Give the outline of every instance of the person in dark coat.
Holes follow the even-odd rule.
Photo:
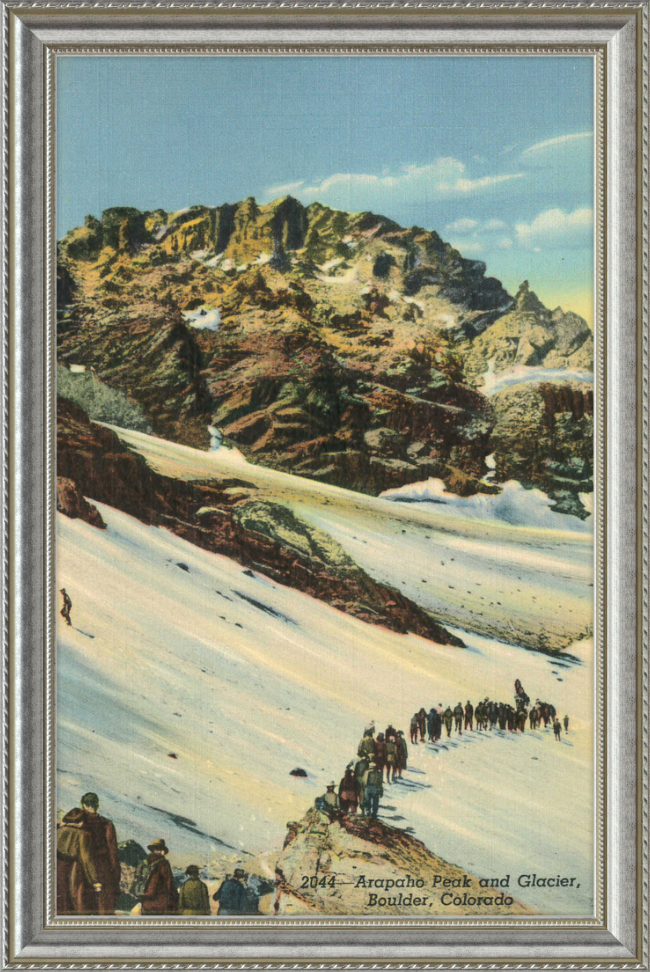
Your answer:
[[[417,714],[417,718],[418,726],[420,734],[420,741],[424,742],[426,736],[427,718],[427,714],[425,709],[422,706]]]
[[[568,714],[565,714],[563,721],[564,726],[564,730],[568,735],[569,727],[569,718]]]
[[[442,733],[442,703],[439,703],[435,710],[434,723],[434,741],[436,742],[441,739]]]
[[[236,868],[232,877],[227,877],[213,896],[213,900],[219,902],[219,915],[237,915],[246,913],[247,904],[245,890],[243,883],[246,875],[244,870],[240,868]]]
[[[147,860],[150,867],[150,873],[142,899],[142,914],[174,914],[178,912],[178,894],[175,887],[173,875],[167,856],[169,851],[163,839],[156,839],[147,848],[150,853]]]
[[[453,717],[453,713],[449,705],[443,714],[443,719],[447,733],[447,738],[449,738],[451,734],[452,729]]]
[[[359,801],[359,784],[355,776],[353,764],[351,762],[346,769],[344,776],[340,781],[339,790],[339,800],[341,811],[348,816],[352,816],[356,814]]]
[[[69,596],[64,588],[60,590],[60,592],[63,598],[63,606],[60,613],[68,625],[71,626],[70,614],[72,606],[72,602]]]
[[[460,734],[462,734],[462,725],[464,714],[464,710],[462,704],[459,702],[455,708],[453,713],[456,727],[456,731]]]
[[[556,717],[553,723],[553,729],[556,741],[561,741],[561,723]]]
[[[385,738],[387,743],[391,737],[396,739],[397,732],[393,726],[390,723],[385,732]]]
[[[185,915],[211,915],[208,887],[200,878],[198,865],[190,865],[186,870],[187,879],[181,887],[179,893],[179,913]]]
[[[375,743],[375,762],[378,770],[381,774],[383,779],[384,768],[386,764],[387,746],[383,733],[379,733]]]
[[[114,826],[111,821],[98,813],[99,801],[97,794],[89,792],[81,797],[81,809],[72,811],[65,816],[59,833],[57,857],[61,857],[60,873],[61,903],[62,908],[72,907],[71,911],[60,912],[105,915],[114,914],[120,887],[121,868],[118,856],[117,838]],[[88,869],[83,859],[89,854],[92,861],[92,868],[96,878],[91,889],[86,877]],[[81,837],[81,831],[89,838]],[[74,838],[75,830],[79,836]],[[65,883],[69,885],[66,893]]]
[[[427,718],[427,724],[428,738],[431,743],[435,742],[435,707],[432,707],[429,712]]]
[[[399,778],[402,778],[402,773],[407,767],[408,750],[406,741],[404,737],[403,731],[399,730],[397,737],[397,770]]]
[[[468,699],[464,712],[464,718],[465,716],[464,726],[466,730],[473,730],[473,723],[474,709],[469,700]]]

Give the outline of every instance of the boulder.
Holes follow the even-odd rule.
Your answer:
[[[106,525],[96,507],[87,501],[81,493],[77,484],[73,479],[66,477],[57,477],[57,510],[70,518],[80,518],[91,525],[100,529],[106,529]]]

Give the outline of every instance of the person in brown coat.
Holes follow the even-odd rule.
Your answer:
[[[58,828],[56,877],[57,887],[57,915],[86,914],[98,914],[98,897],[101,887],[93,858],[91,834],[85,826],[84,814],[82,808],[75,808],[66,814]]]
[[[167,858],[169,851],[163,839],[156,839],[147,848],[150,852],[148,860],[151,870],[142,899],[142,914],[174,914],[178,912],[178,895],[174,882],[172,871]]]
[[[339,787],[339,797],[340,807],[344,815],[348,816],[352,816],[356,814],[359,801],[359,785],[354,772],[354,767],[351,762],[346,769],[344,777],[341,779]]]
[[[108,915],[114,914],[119,891],[121,871],[118,856],[116,831],[112,822],[98,813],[99,800],[96,794],[90,792],[81,797],[81,809],[76,808],[65,815],[57,838],[57,874],[58,914],[74,913]]]
[[[119,862],[116,831],[112,821],[98,813],[99,801],[97,794],[90,792],[80,798],[86,826],[91,835],[92,853],[101,889],[98,898],[98,915],[111,915],[115,913],[115,909],[120,890],[121,867]]]

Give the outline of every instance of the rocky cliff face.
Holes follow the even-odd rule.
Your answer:
[[[466,375],[479,381],[488,369],[498,374],[520,365],[528,367],[543,367],[547,369],[579,368],[591,371],[593,364],[593,334],[585,321],[576,314],[563,312],[560,308],[550,312],[530,288],[525,280],[520,287],[512,308],[472,341],[464,356]]]
[[[581,383],[553,383],[527,384],[504,389],[492,398],[497,420],[493,434],[495,470],[501,481],[516,479],[524,484],[537,487],[553,497],[556,511],[584,518],[589,514],[578,497],[580,493],[587,494],[593,492],[593,391]]]
[[[203,483],[168,478],[153,471],[144,460],[127,449],[112,431],[90,422],[83,410],[65,399],[58,399],[57,442],[58,509],[70,517],[80,516],[101,529],[104,525],[99,512],[83,497],[88,497],[133,515],[144,523],[163,526],[197,546],[229,557],[248,568],[253,568],[279,582],[302,591],[368,623],[381,625],[400,633],[412,632],[440,643],[463,647],[463,642],[445,629],[436,619],[398,591],[377,582],[362,570],[327,533],[307,524],[281,504],[255,499],[256,486],[241,480],[228,479]]]
[[[207,449],[209,424],[256,462],[369,493],[435,476],[444,480],[450,490],[465,494],[496,489],[482,480],[501,413],[479,390],[485,371],[502,371],[519,363],[557,368],[590,366],[591,338],[587,325],[575,315],[547,311],[524,284],[514,301],[479,261],[467,260],[436,234],[414,227],[406,230],[386,218],[368,213],[350,214],[286,197],[262,207],[254,199],[214,208],[200,206],[172,214],[159,210],[143,213],[127,208],[111,209],[68,234],[60,243],[59,356],[64,363],[92,366],[103,381],[125,393],[143,409],[156,434]]]
[[[276,899],[276,914],[376,915],[511,915],[533,913],[504,890],[482,887],[477,878],[431,853],[424,844],[404,831],[388,826],[381,821],[358,817],[342,817],[334,822],[314,808],[308,811],[301,821],[289,824],[285,845],[275,867],[279,890]]]

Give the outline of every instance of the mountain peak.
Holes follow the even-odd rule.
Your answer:
[[[535,292],[531,290],[528,280],[524,280],[521,284],[517,292],[515,299],[516,311],[527,312],[537,314],[548,314],[547,310],[537,296]]]

